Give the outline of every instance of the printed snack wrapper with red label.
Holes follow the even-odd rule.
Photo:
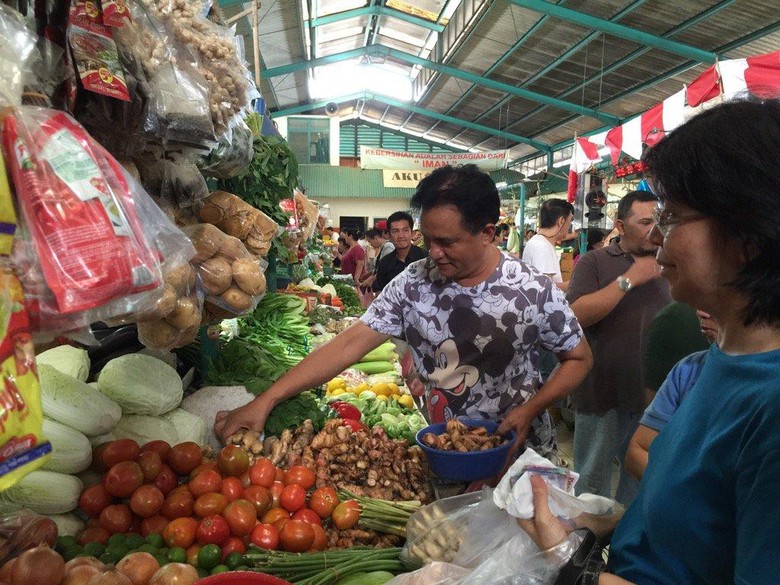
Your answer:
[[[170,263],[184,263],[195,253],[193,248],[144,191],[125,172],[123,168],[66,113],[33,107],[11,109],[2,122],[3,142],[22,220],[12,259],[22,278],[33,328],[37,331],[71,331],[95,321],[141,313],[152,308],[163,293],[162,267]]]

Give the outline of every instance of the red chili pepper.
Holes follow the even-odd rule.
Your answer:
[[[368,428],[364,424],[357,420],[349,419],[343,419],[344,425],[349,428],[354,432],[361,431],[368,431]]]
[[[331,407],[338,415],[341,419],[360,421],[362,415],[358,408],[351,404],[341,401],[337,401],[330,404]]]

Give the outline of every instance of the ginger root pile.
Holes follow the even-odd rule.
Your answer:
[[[451,419],[447,422],[445,434],[438,435],[429,432],[421,437],[422,443],[429,447],[437,449],[464,452],[480,451],[495,448],[506,442],[503,437],[489,434],[485,427],[474,427],[470,428],[456,419]]]

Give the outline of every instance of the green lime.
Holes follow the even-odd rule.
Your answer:
[[[199,578],[204,578],[209,576],[210,575],[209,571],[199,567],[197,570]]]
[[[124,544],[126,539],[125,535],[121,533],[117,533],[112,535],[111,535],[108,541],[108,545],[117,544]]]
[[[55,545],[55,549],[59,552],[78,545],[76,538],[73,536],[67,535],[69,536],[59,536],[56,541]]]
[[[130,548],[127,544],[123,543],[109,543],[108,547],[107,547],[105,552],[109,553],[117,558],[117,560],[121,560],[125,556],[130,553]]]
[[[208,570],[210,570],[217,566],[220,562],[222,553],[220,547],[215,544],[207,544],[198,552],[198,566]]]
[[[168,550],[167,557],[170,562],[181,563],[187,563],[187,553],[185,549],[181,547],[173,547]]]
[[[98,558],[106,551],[106,545],[99,542],[89,542],[84,547],[84,552],[91,556]]]
[[[157,533],[151,533],[146,536],[145,541],[149,544],[155,547],[160,548],[164,546],[164,540],[161,534]]]
[[[165,547],[161,547],[160,549],[159,547],[158,554],[167,558],[167,557],[169,550],[169,548]]]
[[[144,538],[139,534],[134,533],[130,533],[126,535],[125,542],[131,550],[137,549],[141,546],[146,542]]]
[[[106,551],[98,559],[105,564],[116,564],[120,559],[118,558],[110,552]]]
[[[249,566],[245,565],[240,565],[234,570],[237,571],[248,571],[250,570]]]
[[[230,570],[227,566],[223,564],[219,564],[212,569],[210,573],[212,575],[223,573],[230,571]]]
[[[159,553],[159,549],[157,547],[150,544],[143,544],[136,549],[140,552],[145,552],[153,555],[157,555]]]
[[[225,560],[225,564],[232,570],[236,570],[243,562],[243,554],[236,552],[234,552],[229,554]]]
[[[83,553],[83,548],[78,545],[74,545],[64,550],[61,554],[64,560],[68,561]]]
[[[169,561],[166,555],[158,554],[154,556],[160,566],[161,567],[167,564],[168,564]]]

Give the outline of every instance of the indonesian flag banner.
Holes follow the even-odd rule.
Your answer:
[[[609,150],[613,164],[617,164],[622,152],[636,159],[640,159],[645,146],[653,146],[667,134],[683,123],[693,109],[716,99],[726,101],[750,94],[762,97],[780,97],[780,51],[747,58],[721,61],[707,69],[689,85],[642,114],[607,132],[588,137],[578,138],[575,142],[570,167],[568,195],[570,201],[576,191],[577,175],[585,171],[592,162],[601,160],[598,150],[606,146]],[[596,158],[591,157],[595,151]]]

